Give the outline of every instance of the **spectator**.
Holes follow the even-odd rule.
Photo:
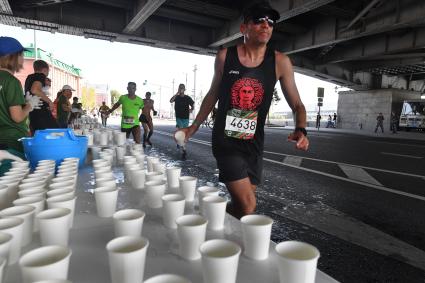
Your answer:
[[[36,109],[30,113],[29,117],[30,119],[30,128],[33,133],[37,130],[49,128],[57,128],[58,125],[52,114],[52,111],[54,107],[53,102],[47,96],[43,91],[43,89],[46,85],[46,80],[49,73],[49,65],[45,61],[41,60],[37,60],[33,62],[34,73],[30,75],[26,78],[25,85],[25,93],[34,96],[39,96],[43,103],[40,109]]]
[[[62,95],[59,96],[57,108],[57,122],[60,128],[67,128],[68,126],[68,122],[70,117],[71,109],[71,105],[69,101],[69,100],[72,96],[72,91],[75,91],[72,87],[68,85],[64,85],[61,91],[62,91]]]

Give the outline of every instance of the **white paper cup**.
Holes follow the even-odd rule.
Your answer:
[[[144,283],[191,283],[191,281],[181,276],[173,274],[161,274],[163,275],[159,275],[149,278],[149,279],[144,281]]]
[[[27,178],[23,179],[20,184],[21,185],[31,185],[34,183],[35,183],[39,184],[44,183],[44,187],[47,188],[48,178],[48,176],[47,175],[37,174],[30,174],[32,175],[28,175]]]
[[[117,186],[115,178],[111,178],[107,177],[108,178],[102,178],[96,179],[96,187],[104,187],[117,188]]]
[[[108,134],[107,132],[101,132],[100,134],[99,141],[99,145],[103,146],[107,146],[108,144],[109,139]]]
[[[34,196],[46,197],[45,196],[47,191],[43,188],[38,188],[34,189],[30,189],[19,191],[18,194],[19,198]]]
[[[180,146],[184,146],[185,144],[185,133],[183,131],[179,130],[174,133],[174,137],[176,141],[176,143]]]
[[[19,265],[24,283],[31,283],[35,281],[54,279],[67,279],[68,275],[69,262],[72,252],[69,248],[65,247],[52,245],[52,246],[41,247],[33,250],[23,255],[19,261]]]
[[[179,179],[181,172],[182,167],[168,167],[167,166],[166,171],[168,186],[171,187],[179,187]]]
[[[196,177],[187,176],[183,176],[179,178],[179,182],[181,194],[185,196],[186,201],[193,202],[196,189],[197,179]]]
[[[23,169],[29,168],[29,161],[13,161],[11,162],[12,168],[25,168]]]
[[[105,187],[99,187],[94,190],[95,192],[95,197],[96,203],[97,213],[99,217],[112,217],[116,210],[117,201],[118,195],[118,190],[117,188]]]
[[[111,169],[111,165],[107,160],[101,159],[94,159],[92,162],[94,169],[107,168]]]
[[[49,186],[53,187],[51,188],[56,188],[52,185],[57,184],[63,184],[63,183],[71,185],[71,182],[75,190],[76,186],[75,177],[71,176],[67,176],[69,177],[56,177],[51,180],[51,184]]]
[[[1,258],[0,256],[0,283],[4,281],[3,280],[5,272],[7,261],[7,259],[5,258]]]
[[[92,156],[93,159],[99,159],[100,157],[101,147],[96,146],[92,146],[91,148]],[[94,137],[96,137],[95,135]],[[96,144],[96,141],[95,142]]]
[[[103,179],[107,178],[111,179],[115,179],[114,174],[113,176],[113,172],[108,169],[104,169],[106,170],[96,170],[95,172],[95,176],[96,180],[99,179]]]
[[[269,251],[271,230],[273,221],[270,217],[262,215],[246,215],[240,219],[242,226],[242,236],[244,247],[244,255],[251,259],[260,260],[268,259]]]
[[[276,245],[275,250],[278,256],[277,264],[278,264],[280,283],[314,283],[315,279],[318,259],[320,254],[317,248],[309,244],[297,241],[285,241]]]
[[[145,159],[147,160],[147,166],[148,172],[153,172],[153,163],[159,162],[159,158],[157,157],[149,156]]]
[[[57,177],[53,179],[52,180],[52,181],[55,180],[55,182],[53,182],[48,186],[48,190],[62,189],[65,188],[71,188],[75,189],[77,184],[75,181],[75,177],[69,176],[67,177]],[[61,180],[62,180],[62,182],[58,181]]]
[[[145,179],[146,181],[145,174],[145,170],[143,169],[135,169],[137,170],[132,170],[130,171],[131,177],[131,183],[133,188],[137,190],[141,190],[144,189],[145,185]]]
[[[205,241],[200,247],[200,252],[202,255],[202,270],[204,283],[232,283],[236,282],[238,264],[241,251],[240,246],[235,243],[228,240],[220,239]]]
[[[21,191],[31,189],[45,189],[46,187],[46,181],[34,181],[35,182],[23,183],[18,186],[19,191]]]
[[[125,144],[126,140],[126,133],[123,133],[119,132],[121,133],[116,133],[115,136],[115,141],[116,145],[119,145],[120,146]]]
[[[141,169],[139,165],[140,164],[132,163],[126,163],[124,166],[124,176],[126,180],[130,185],[131,183],[131,176],[130,174],[132,170],[137,170]]]
[[[114,213],[113,217],[114,225],[115,237],[127,236],[141,236],[144,218],[145,214],[143,211],[135,209],[124,209],[126,210],[121,210]]]
[[[6,177],[11,177],[9,176],[3,176],[1,180],[0,178],[0,184],[8,186],[7,187],[7,200],[4,201],[9,205],[12,201],[16,199],[18,195],[18,187],[20,180],[18,179],[10,179]]]
[[[110,269],[111,281],[113,283],[126,283],[143,282],[144,271],[146,259],[146,255],[149,244],[149,242],[145,237],[123,236],[112,240],[107,244],[106,248],[108,252]]]
[[[209,186],[202,186],[198,188],[197,187],[198,200],[199,210],[201,215],[203,215],[202,204],[202,199],[207,196],[218,196],[220,191],[217,187]]]
[[[158,172],[152,171],[153,172],[148,172],[145,174],[146,180],[147,181],[160,181],[164,179],[164,174],[162,172]]]
[[[0,232],[3,232],[12,235],[12,238],[10,244],[10,249],[8,261],[8,264],[11,265],[17,262],[20,256],[21,252],[21,247],[23,230],[24,220],[20,218],[14,217],[0,219]]]
[[[124,163],[127,163],[129,161],[133,161],[133,164],[134,162],[135,164],[137,161],[138,164],[137,159],[137,157],[129,155],[127,155],[123,157],[124,161]],[[135,163],[134,161],[136,161]]]
[[[7,260],[9,259],[9,255],[11,246],[12,235],[4,232],[0,232],[0,258],[4,258]]]
[[[166,190],[166,182],[164,181],[159,180],[157,181],[149,181],[145,183],[145,187],[146,195],[145,193],[146,200],[146,204],[151,208],[158,208],[162,207],[162,199],[161,199],[164,194]]]
[[[57,196],[64,196],[62,195],[70,196],[74,196],[75,194],[75,190],[70,187],[66,188],[60,189],[57,189],[51,190],[46,193],[48,199]]]
[[[126,152],[126,148],[124,147],[122,147],[118,146],[117,148],[116,146],[116,150],[117,160],[121,162],[122,162],[124,156]]]
[[[8,186],[4,184],[0,184],[0,209],[3,209],[9,206],[10,206],[11,202],[9,199],[8,194]]]
[[[52,208],[41,212],[36,215],[36,221],[38,221],[40,228],[40,235],[41,245],[46,246],[51,245],[55,245],[68,246],[69,236],[69,226],[70,220],[71,210],[66,208]]]
[[[144,165],[145,160],[146,156],[143,154],[138,154],[134,155],[136,158],[137,163],[141,166],[141,167],[143,170],[145,166]]]
[[[175,229],[177,228],[176,219],[179,217],[184,215],[185,201],[185,200],[184,196],[177,194],[169,194],[162,196],[163,206],[162,212],[164,225],[165,227]]]
[[[189,260],[195,260],[201,258],[201,255],[199,249],[200,245],[205,241],[206,233],[207,220],[199,215],[183,215],[176,219],[177,228],[177,232],[179,240],[179,255],[183,258]]]
[[[5,218],[12,217],[16,217],[20,218],[24,220],[23,227],[22,235],[21,248],[31,243],[34,223],[34,219],[35,207],[28,205],[23,205],[21,206],[16,206],[10,207],[0,211],[0,217]]]
[[[208,196],[203,198],[203,209],[206,219],[208,219],[208,224],[207,228],[210,230],[222,230],[224,227],[224,222],[226,211],[227,200],[225,198],[217,196]]]
[[[13,203],[14,206],[23,205],[30,205],[34,207],[35,207],[35,216],[40,212],[44,210],[45,206],[45,198],[38,196],[39,197],[32,196],[30,197],[26,197],[18,199],[16,199]],[[39,231],[39,226],[37,221],[35,221],[34,224],[34,232],[35,232]]]
[[[153,171],[156,172],[161,172],[161,173],[165,174],[166,169],[166,165],[160,162],[155,162],[157,163],[153,163]]]
[[[77,163],[77,165],[80,160],[80,158],[74,157],[66,157],[61,164],[68,163]]]
[[[72,177],[74,178],[74,182],[77,182],[78,177],[78,173],[74,174],[73,172],[65,172],[63,173],[59,173],[55,176],[59,178],[60,177]]]
[[[69,228],[73,228],[73,223],[75,211],[76,196],[70,195],[65,194],[63,195],[59,195],[51,197],[46,200],[48,209],[49,208],[65,208],[70,209],[71,213],[70,212],[69,224]]]

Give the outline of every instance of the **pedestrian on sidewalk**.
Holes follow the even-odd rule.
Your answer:
[[[256,188],[262,182],[264,139],[264,128],[266,117],[272,101],[274,88],[278,79],[285,94],[285,98],[295,114],[295,131],[288,136],[288,141],[295,142],[295,149],[307,150],[309,145],[305,128],[306,124],[306,110],[301,100],[295,83],[293,68],[289,57],[267,45],[272,35],[274,25],[281,15],[266,2],[252,4],[243,11],[243,22],[240,26],[240,30],[244,38],[244,42],[235,46],[222,49],[217,53],[215,63],[215,71],[210,89],[202,102],[201,109],[190,127],[181,130],[185,133],[186,141],[196,132],[218,101],[218,107],[212,135],[212,149],[219,171],[219,180],[225,184],[230,194],[232,199],[227,208],[228,212],[237,218],[254,213],[256,209]]]
[[[321,117],[320,113],[317,113],[316,120],[316,128],[319,129],[320,129]]]
[[[392,110],[391,115],[391,119],[390,124],[391,122],[390,129],[394,135],[395,134],[397,133],[398,121],[398,117]]]
[[[383,125],[384,117],[382,113],[380,112],[376,119],[377,120],[377,124],[375,129],[375,133],[377,133],[378,128],[381,128],[382,133],[384,133],[384,129]]]
[[[176,128],[178,129],[187,128],[189,125],[189,115],[194,109],[194,102],[192,98],[185,94],[185,85],[180,83],[177,93],[170,99],[170,103],[175,103],[174,108],[175,108],[176,122]],[[182,160],[186,159],[186,148],[182,146]]]

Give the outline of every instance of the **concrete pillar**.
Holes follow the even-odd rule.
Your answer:
[[[378,90],[354,91],[345,91],[339,92],[338,107],[338,128],[349,129],[357,129],[359,130],[373,132],[375,129],[377,122],[376,118],[380,112],[384,115],[384,131],[389,131],[390,127],[390,123],[391,111],[395,111],[398,116],[401,111],[402,100],[417,99],[421,98],[419,92],[395,89],[380,89]]]

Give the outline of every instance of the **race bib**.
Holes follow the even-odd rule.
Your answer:
[[[245,140],[253,139],[256,131],[257,123],[258,111],[231,109],[227,112],[225,130],[225,135],[229,137]]]
[[[126,124],[134,124],[134,117],[128,116],[123,116],[123,123]]]

